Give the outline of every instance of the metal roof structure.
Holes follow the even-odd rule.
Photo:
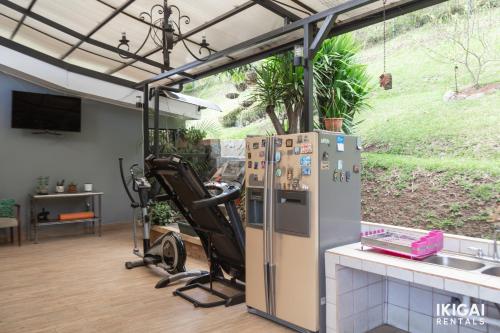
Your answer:
[[[140,52],[134,53],[152,25],[140,17],[141,12],[149,10],[152,4],[163,0],[0,0],[0,44],[69,70],[131,87],[156,81],[162,85],[173,85],[193,80],[266,57],[272,54],[292,49],[294,44],[303,42],[305,25],[312,27],[311,33],[319,32],[324,21],[329,24],[327,31],[328,36],[351,31],[381,21],[384,0],[200,0],[193,1],[171,0],[167,2],[179,7],[191,19],[183,30],[183,35],[175,35],[176,42],[184,42],[195,50],[202,44],[202,36],[206,36],[211,53],[207,61],[197,61],[178,43],[172,51],[169,69],[164,66],[160,47],[149,40]],[[390,18],[439,3],[445,0],[385,0],[386,17]],[[121,58],[117,47],[120,36],[125,30],[130,41],[130,52],[125,53],[130,59]]]

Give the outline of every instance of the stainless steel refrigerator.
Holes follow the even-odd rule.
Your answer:
[[[359,241],[360,227],[360,179],[361,175],[360,156],[361,144],[357,137],[323,131],[267,137],[251,137],[246,139],[246,194],[246,301],[249,312],[260,315],[302,332],[326,332],[326,310],[324,252],[329,248]]]

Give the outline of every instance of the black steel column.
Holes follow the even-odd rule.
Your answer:
[[[160,100],[160,89],[158,86],[156,89],[155,87],[154,106],[154,123],[153,152],[155,156],[155,157],[159,157],[160,148],[159,145],[159,132]]]
[[[144,87],[143,100],[143,149],[144,157],[145,157],[149,156],[150,152],[149,133],[149,86],[147,83]]]
[[[304,27],[304,37],[303,41],[304,63],[304,107],[302,115],[303,130],[306,132],[310,132],[314,130],[313,113],[313,98],[314,100],[313,91],[314,78],[313,67],[313,56],[310,48],[313,38],[313,24],[305,24]]]

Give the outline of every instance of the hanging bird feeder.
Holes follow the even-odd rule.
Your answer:
[[[386,0],[382,0],[383,2],[383,72],[380,76],[379,79],[379,83],[380,87],[384,88],[384,90],[388,90],[392,89],[392,74],[386,72],[386,10],[385,6],[386,4]]]

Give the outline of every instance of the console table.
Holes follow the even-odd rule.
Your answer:
[[[34,243],[38,243],[38,229],[41,227],[57,225],[81,223],[92,223],[92,232],[95,233],[95,221],[98,225],[98,235],[101,236],[102,216],[102,200],[103,192],[79,192],[77,193],[56,193],[44,195],[30,195],[30,226],[29,231],[30,239],[32,239],[31,235],[32,229],[34,232]],[[92,218],[63,221],[56,219],[50,219],[47,221],[38,221],[37,203],[44,201],[63,199],[68,199],[71,198],[79,198],[83,199],[90,204],[90,210],[94,212],[94,217]]]

